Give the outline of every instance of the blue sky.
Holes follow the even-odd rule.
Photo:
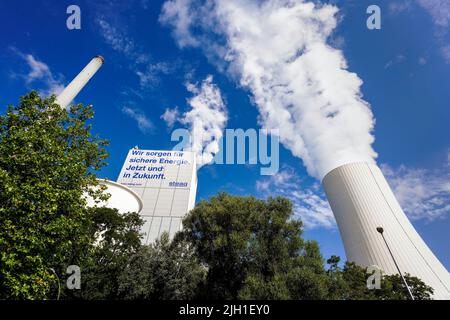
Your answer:
[[[191,38],[189,34],[176,34],[174,21],[162,23],[161,14],[164,1],[28,1],[0,2],[0,112],[4,112],[7,105],[17,103],[20,96],[34,88],[45,94],[57,91],[70,81],[94,55],[100,54],[105,57],[105,64],[75,100],[95,107],[94,131],[110,141],[108,165],[98,175],[116,180],[128,150],[136,145],[143,149],[170,149],[176,144],[170,140],[172,130],[161,117],[167,111],[177,110],[179,116],[191,110],[190,99],[197,93],[187,90],[188,82],[198,89],[209,74],[222,97],[228,118],[225,128],[260,128],[259,113],[252,98],[253,93],[228,72],[221,69],[223,63],[207,46],[212,41],[223,44],[224,38],[201,38],[203,31],[191,30],[200,40],[200,45],[182,45]],[[375,120],[373,149],[378,153],[377,163],[382,167],[401,204],[420,234],[446,267],[450,270],[450,218],[450,181],[449,177],[450,155],[450,110],[448,102],[450,98],[450,4],[433,0],[359,1],[329,1],[338,8],[338,23],[327,42],[343,52],[350,71],[356,73],[363,82],[361,89],[363,99],[369,103]],[[205,165],[199,170],[197,200],[208,198],[220,191],[260,197],[279,194],[290,197],[294,202],[297,215],[305,221],[307,238],[318,240],[325,258],[335,254],[345,257],[338,231],[318,179],[309,175],[302,161],[287,148],[280,147],[280,174],[270,177],[261,176],[259,165]],[[366,26],[366,8],[372,4],[380,5],[383,24],[381,30],[369,30]],[[66,7],[75,3],[81,8],[81,30],[68,30],[66,26]],[[187,122],[177,121],[173,128],[185,127]]]

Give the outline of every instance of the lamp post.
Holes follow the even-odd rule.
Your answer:
[[[392,258],[395,265],[405,285],[412,300],[416,300],[415,299],[407,282],[400,270],[400,269],[388,244],[384,236],[384,229],[381,227],[377,227],[376,229],[381,235]]]
[[[58,284],[58,291],[57,300],[59,300],[60,296],[61,287],[60,286],[60,280],[56,272],[53,268],[49,268],[50,271],[52,271],[52,273],[56,276]]]

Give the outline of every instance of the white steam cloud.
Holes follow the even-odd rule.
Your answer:
[[[164,113],[160,118],[164,120],[169,128],[170,129],[172,129],[174,125],[179,119],[179,114],[178,107],[172,108],[174,109],[167,108]]]
[[[13,74],[19,76],[24,79],[27,86],[35,85],[40,82],[46,88],[41,91],[44,96],[48,96],[53,94],[57,95],[61,93],[65,87],[63,81],[63,77],[60,75],[55,75],[47,64],[41,61],[34,56],[30,54],[26,54],[14,47],[10,47],[9,49],[18,56],[25,60],[29,68],[28,74]]]
[[[432,170],[420,168],[412,168],[404,165],[394,168],[386,164],[382,165],[381,168],[406,214],[413,220],[424,219],[430,221],[446,218],[450,211],[450,204],[448,200],[450,197],[450,163],[445,166]]]
[[[374,140],[372,133],[374,121],[369,104],[362,99],[361,89],[362,81],[355,73],[348,72],[346,61],[341,51],[330,46],[328,41],[337,25],[336,15],[338,10],[335,6],[316,4],[310,1],[295,0],[247,1],[241,0],[229,1],[225,0],[209,1],[185,0],[171,0],[164,4],[160,18],[161,23],[172,26],[174,36],[179,46],[197,46],[203,48],[207,57],[221,67],[252,93],[254,102],[260,111],[260,123],[264,129],[279,129],[281,142],[296,156],[302,159],[304,164],[311,175],[320,179],[333,168],[350,162],[361,161],[373,162],[376,155],[371,146]]]
[[[166,109],[162,117],[171,128],[176,121],[189,127],[191,135],[191,145],[186,149],[196,152],[197,156],[197,169],[212,162],[215,154],[219,151],[220,147],[219,143],[228,119],[225,104],[222,98],[220,90],[213,82],[213,78],[210,74],[202,82],[200,86],[190,83],[186,86],[188,91],[195,95],[187,100],[191,108],[189,111],[180,116],[177,108],[173,109]]]
[[[285,165],[278,173],[269,177],[262,178],[256,182],[256,188],[264,197],[273,196],[283,196],[289,199],[293,205],[294,216],[300,218],[304,225],[308,229],[321,228],[332,229],[336,227],[336,222],[330,207],[319,184],[315,182],[312,186],[307,187],[303,183],[302,179],[296,173],[294,168]]]

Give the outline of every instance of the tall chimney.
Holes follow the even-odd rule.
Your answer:
[[[324,188],[338,225],[344,244],[347,260],[364,267],[375,265],[382,269],[386,274],[397,274],[396,261],[402,273],[408,273],[419,278],[434,289],[433,299],[450,299],[450,275],[419,235],[401,208],[379,167],[374,164],[360,162],[346,164],[334,169],[327,174],[322,181]],[[376,228],[383,228],[386,244]],[[389,247],[393,254],[389,253]]]
[[[61,108],[66,108],[78,94],[103,64],[104,60],[102,56],[98,55],[92,59],[89,63],[70,83],[58,96],[56,99],[56,103],[60,105]]]

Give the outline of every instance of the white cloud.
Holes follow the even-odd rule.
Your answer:
[[[385,69],[388,69],[395,65],[403,63],[406,59],[406,57],[404,55],[400,54],[398,54],[395,58],[390,60],[385,66]]]
[[[446,37],[449,33],[448,34],[450,23],[450,1],[446,0],[417,0],[418,4],[424,8],[431,16],[434,23],[437,29],[436,36],[437,40],[439,43],[441,54],[447,63],[450,63],[450,45]]]
[[[28,54],[27,54],[22,57],[26,60],[26,61],[29,67],[30,67],[30,71],[28,75],[27,76],[27,82],[31,82],[37,79],[40,79],[47,76],[51,74],[49,67],[44,63],[35,59],[32,55]]]
[[[99,19],[98,24],[100,28],[101,33],[106,43],[110,45],[112,49],[123,54],[128,58],[135,61],[135,63],[145,63],[149,62],[151,58],[149,54],[143,53],[137,48],[137,46],[133,40],[119,31],[110,24],[104,19]]]
[[[186,89],[194,95],[186,101],[192,109],[182,114],[178,110],[178,106],[172,109],[168,108],[161,117],[166,123],[169,128],[172,128],[176,121],[189,127],[191,138],[191,145],[185,149],[195,151],[197,155],[197,170],[203,166],[212,162],[216,153],[219,152],[220,145],[219,144],[223,134],[228,118],[226,107],[219,88],[214,84],[212,75],[208,75],[202,82],[200,86],[196,84],[190,83],[186,83]]]
[[[432,18],[434,23],[438,26],[443,27],[448,27],[450,23],[450,2],[447,0],[417,0],[418,4],[428,11]]]
[[[185,149],[197,152],[197,170],[203,166],[212,162],[214,155],[220,150],[219,142],[223,135],[223,132],[228,119],[225,103],[223,101],[220,89],[213,83],[213,77],[209,74],[202,82],[200,86],[196,84],[188,83],[186,85],[187,90],[195,96],[186,100],[191,109],[181,115],[176,107],[172,109],[167,108],[161,117],[166,123],[169,128],[172,128],[176,121],[189,127],[191,138],[191,145]]]
[[[169,128],[172,128],[174,125],[179,119],[179,114],[178,107],[172,108],[174,109],[166,108],[166,109],[164,113],[161,117],[166,123]]]
[[[441,53],[445,60],[449,63],[450,63],[450,44],[446,45],[441,48]]]
[[[388,8],[389,12],[394,15],[406,12],[410,10],[411,8],[411,1],[409,0],[400,1],[402,0],[396,0],[394,1],[390,1]]]
[[[382,170],[401,205],[406,214],[413,220],[424,219],[429,221],[444,217],[450,213],[450,204],[448,200],[450,199],[450,163],[446,168],[435,170],[421,169],[402,166],[397,168],[393,168],[388,165],[382,165]]]
[[[432,19],[434,24],[441,27],[447,27],[450,22],[450,2],[447,0],[397,0],[393,1],[390,1],[388,8],[390,13],[395,15],[405,13],[411,11],[414,3],[423,9],[425,9],[430,15]]]
[[[174,65],[170,64],[166,62],[158,62],[153,64],[148,64],[144,70],[144,71],[137,70],[136,73],[139,78],[141,87],[152,87],[160,82],[160,75],[166,75],[172,73],[174,69]]]
[[[173,27],[175,39],[180,47],[189,45],[200,46],[208,57],[218,57],[214,61],[227,61],[226,72],[252,93],[254,102],[259,109],[261,125],[266,129],[279,129],[281,142],[296,156],[302,159],[309,173],[320,179],[330,170],[342,164],[357,161],[373,162],[376,155],[371,146],[374,140],[372,133],[374,120],[368,103],[363,100],[361,90],[362,80],[354,73],[348,72],[346,61],[341,51],[331,47],[328,42],[336,27],[338,9],[331,5],[317,5],[309,1],[294,0],[248,1],[201,1],[171,0],[164,4],[160,20],[165,24]]]
[[[29,69],[28,73],[18,75],[23,78],[27,86],[31,86],[39,82],[44,84],[45,88],[42,93],[47,96],[53,94],[57,95],[62,92],[65,86],[62,80],[63,76],[55,76],[52,72],[49,66],[32,55],[23,53],[16,48],[10,47],[11,51],[18,55],[20,57],[26,62]]]
[[[309,229],[316,228],[334,228],[336,224],[332,211],[318,183],[309,188],[302,187],[302,181],[291,167],[285,167],[275,175],[256,181],[256,189],[265,196],[283,196],[290,199],[293,204],[294,216],[302,220],[305,227]]]
[[[176,1],[166,1],[163,5],[162,9],[164,13],[159,19],[161,23],[166,24],[171,24],[173,27],[173,33],[174,37],[178,40],[178,44],[180,47],[193,46],[197,46],[201,44],[195,37],[191,35],[191,26],[195,13],[191,11],[195,9],[191,6],[193,1],[189,0],[178,0]]]
[[[219,150],[219,142],[223,135],[223,132],[228,119],[227,114],[226,107],[219,88],[212,82],[213,78],[210,74],[202,82],[200,86],[191,83],[187,84],[187,89],[195,95],[187,101],[192,109],[182,115],[179,121],[183,124],[188,126],[191,132],[192,139],[190,149],[197,153],[197,169],[213,161],[214,156]]]
[[[395,15],[409,13],[413,8],[417,7],[428,12],[435,27],[435,37],[442,56],[448,64],[450,61],[450,46],[446,37],[448,34],[450,23],[450,1],[446,0],[396,0],[394,1],[390,1],[388,8],[390,14]]]
[[[139,86],[138,90],[131,88],[127,88],[120,93],[124,99],[126,107],[122,107],[122,112],[136,121],[140,131],[144,133],[148,133],[155,127],[147,116],[141,111],[127,105],[136,105],[135,98],[142,100],[147,89],[154,89],[159,83],[162,75],[166,75],[172,73],[175,69],[175,64],[161,61],[155,62],[150,54],[144,51],[131,37],[127,36],[125,31],[116,28],[103,18],[97,20],[100,33],[106,43],[115,51],[121,54],[127,61],[128,67],[136,76],[139,82]],[[146,3],[140,3],[145,7]]]
[[[147,133],[154,128],[154,126],[150,119],[143,113],[141,111],[131,107],[126,106],[122,108],[122,112],[126,115],[135,120],[137,123],[139,130],[144,133]]]
[[[120,31],[114,27],[104,19],[99,19],[98,24],[100,28],[100,31],[106,43],[110,45],[112,49],[122,54],[130,63],[129,65],[131,69],[136,75],[138,77],[141,88],[148,89],[154,88],[159,82],[162,75],[166,75],[172,73],[175,69],[175,65],[167,62],[154,62],[150,54],[145,52],[137,45],[133,39],[127,36],[124,32]]]

